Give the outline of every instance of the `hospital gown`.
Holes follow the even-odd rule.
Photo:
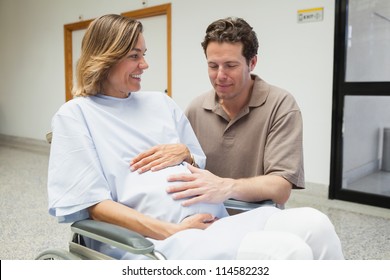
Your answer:
[[[212,204],[200,203],[183,208],[180,200],[174,200],[166,193],[167,181],[168,175],[186,172],[190,172],[184,163],[159,171],[140,174],[130,171],[129,166],[131,159],[140,153],[158,144],[183,143],[189,148],[199,166],[203,168],[205,164],[205,156],[187,119],[180,108],[166,95],[156,92],[137,92],[124,99],[101,95],[74,98],[63,105],[54,116],[52,120],[53,135],[49,165],[48,183],[49,213],[58,218],[59,222],[72,222],[90,217],[87,208],[103,200],[114,200],[143,213],[168,222],[179,223],[183,218],[196,213],[210,213],[220,219],[205,230],[190,229],[179,232],[162,241],[150,239],[154,243],[156,248],[170,259],[234,259],[242,238],[249,232],[263,229],[268,217],[281,210],[271,207],[264,207],[234,216],[228,216],[223,204]],[[88,245],[117,258],[138,258],[116,248],[96,242],[92,242]]]

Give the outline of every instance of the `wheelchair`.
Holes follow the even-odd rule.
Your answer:
[[[128,229],[112,224],[95,220],[88,219],[75,222],[71,225],[72,238],[69,242],[68,250],[62,249],[47,249],[38,254],[35,260],[113,260],[110,256],[101,253],[86,246],[84,242],[85,237],[90,238],[126,251],[130,253],[147,257],[152,260],[167,260],[164,254],[156,250],[153,243],[142,235]],[[253,203],[244,202],[230,199],[224,203],[229,213],[234,214],[249,210],[266,205],[274,205],[279,207],[269,200]]]
[[[89,238],[115,247],[137,255],[143,255],[148,258],[154,260],[167,260],[164,254],[156,250],[153,243],[143,236],[135,232],[117,225],[89,219],[74,222],[71,226],[71,239],[68,245],[68,250],[55,248],[56,249],[48,249],[43,251],[36,256],[35,260],[109,260],[113,258],[102,253],[87,247],[83,238]],[[230,199],[224,202],[226,208],[230,215],[232,215],[266,205],[273,205],[282,209],[282,205],[276,205],[273,201],[268,200],[257,202],[246,202]],[[47,142],[51,143],[52,133],[47,133],[46,138]]]

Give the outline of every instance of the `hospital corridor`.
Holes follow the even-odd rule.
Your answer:
[[[71,251],[74,247],[92,250],[108,258],[120,259],[134,248],[133,239],[151,249],[145,255],[157,252],[175,259],[169,252],[179,253],[177,260],[186,260],[185,254],[197,260],[220,260],[249,261],[238,254],[243,247],[264,255],[253,257],[254,261],[294,259],[287,257],[264,257],[268,245],[274,252],[291,253],[288,242],[308,253],[301,260],[345,259],[353,262],[337,262],[351,279],[350,273],[370,272],[365,264],[380,263],[388,272],[390,260],[390,0],[241,0],[132,0],[56,0],[0,0],[0,62],[0,257],[13,269],[16,262],[39,263],[34,259],[94,259]],[[227,201],[236,203],[266,201],[289,211],[269,207],[229,217],[225,208]],[[315,267],[327,263],[319,261],[310,266],[317,275],[328,278]],[[68,258],[51,253],[52,248],[68,254]],[[287,218],[278,220],[270,216],[277,212]],[[316,253],[337,251],[337,257]],[[50,145],[45,138],[50,132],[54,137]],[[269,234],[260,238],[247,232]],[[17,273],[30,272],[15,265]],[[195,236],[204,239],[188,239],[188,231]],[[290,239],[273,232],[290,234]],[[290,272],[285,267],[276,272]],[[178,175],[172,171],[183,168]]]

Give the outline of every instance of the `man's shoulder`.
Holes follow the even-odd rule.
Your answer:
[[[279,103],[285,103],[291,105],[297,105],[296,102],[294,95],[289,91],[286,89],[276,85],[268,83],[262,80],[261,81],[261,88],[266,90],[265,91],[268,93],[267,96],[268,101],[271,101]]]

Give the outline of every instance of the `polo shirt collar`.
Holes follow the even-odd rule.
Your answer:
[[[248,107],[259,107],[265,103],[269,93],[270,88],[268,84],[257,75],[251,74],[252,78],[254,78],[254,83],[250,100],[249,99]],[[202,105],[204,109],[214,111],[212,112],[219,113],[223,110],[218,102],[216,94],[214,90],[210,90],[206,96]]]
[[[248,107],[258,107],[264,104],[266,101],[269,94],[270,88],[269,84],[262,80],[259,76],[252,74],[252,77],[254,77],[254,83],[250,100],[248,104]]]

